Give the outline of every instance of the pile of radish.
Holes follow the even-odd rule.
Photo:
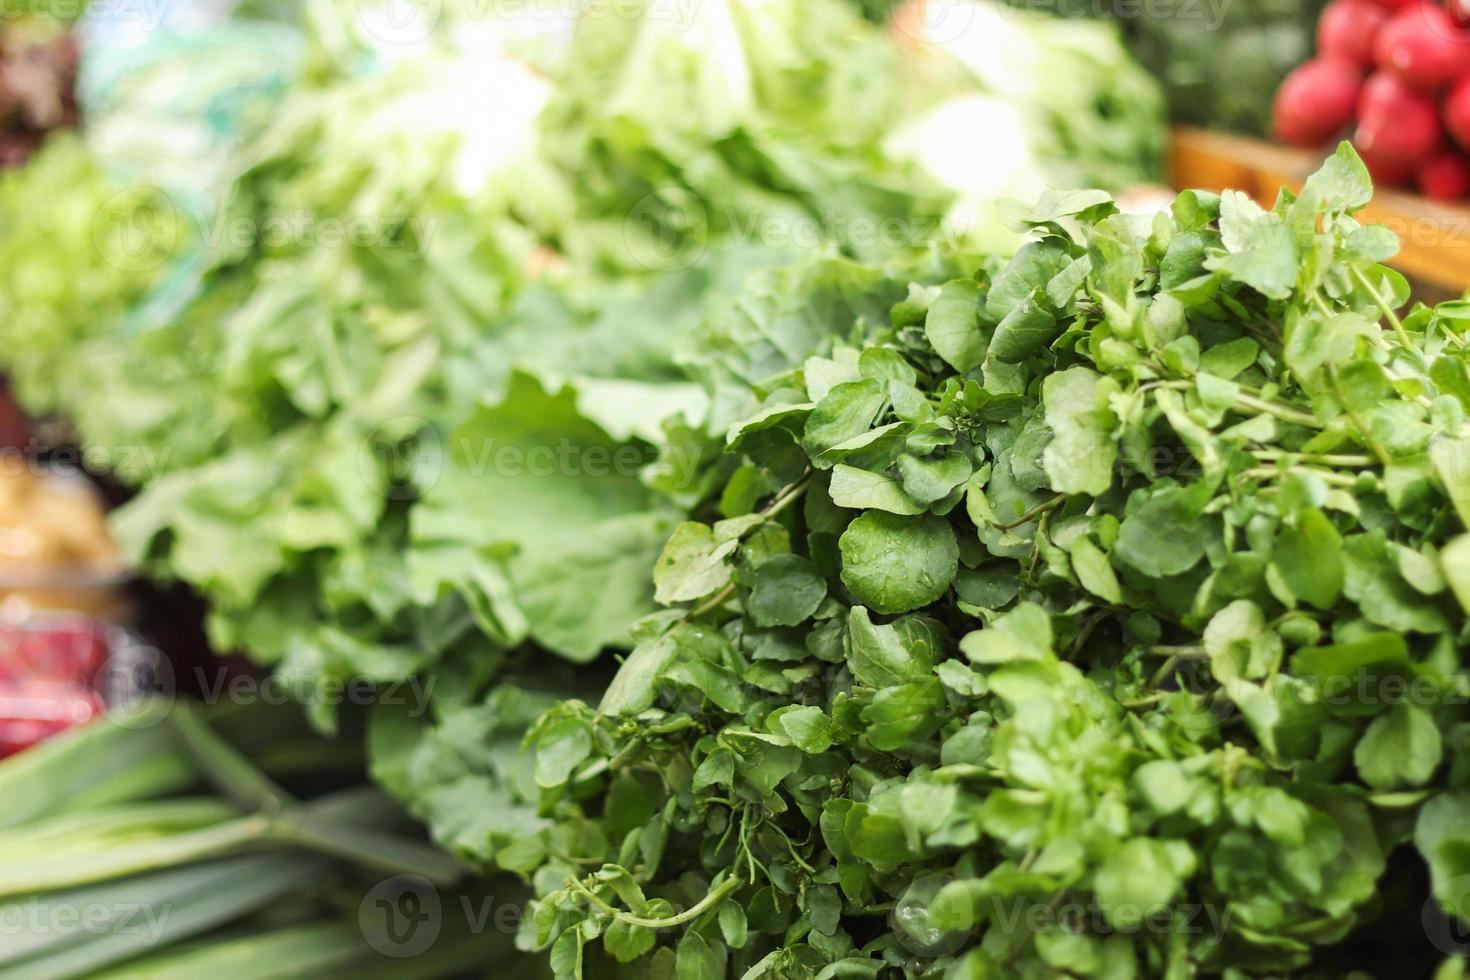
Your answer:
[[[1470,197],[1470,0],[1334,0],[1323,12],[1318,27],[1317,56],[1294,71],[1284,82],[1275,102],[1275,129],[1284,141],[1306,147],[1322,146],[1352,127],[1352,140],[1381,186],[1416,186],[1429,197],[1446,200]]]

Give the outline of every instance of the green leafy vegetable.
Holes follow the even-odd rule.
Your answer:
[[[520,941],[552,952],[558,975],[805,977],[1334,975],[1362,965],[1353,956],[1418,925],[1424,893],[1410,885],[1426,861],[1440,906],[1462,915],[1465,678],[1459,651],[1470,578],[1447,441],[1462,439],[1467,419],[1453,383],[1467,354],[1448,307],[1400,314],[1391,276],[1347,242],[1357,237],[1362,175],[1346,147],[1300,199],[1285,194],[1271,212],[1191,192],[1156,219],[1124,217],[1091,195],[1038,206],[1031,243],[1006,267],[921,277],[906,291],[870,278],[891,314],[876,318],[854,303],[821,306],[827,328],[749,378],[740,412],[732,372],[710,374],[734,420],[708,435],[727,455],[705,459],[714,480],[664,552],[679,573],[699,581],[635,629],[640,639],[598,708],[566,700],[540,718],[529,740],[552,774],[538,796],[547,825],[526,836],[548,856],[532,873],[541,894]],[[999,356],[968,345],[1030,308],[1057,324]],[[728,357],[717,318],[709,336],[716,361]],[[1387,887],[1406,889],[1394,909],[1378,902]],[[787,276],[821,296],[820,277]]]

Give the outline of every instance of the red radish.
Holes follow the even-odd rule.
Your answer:
[[[1357,148],[1375,183],[1380,188],[1405,186],[1411,182],[1415,175],[1414,163],[1388,157],[1359,145]]]
[[[1456,24],[1463,28],[1470,28],[1470,0],[1446,0],[1447,11]]]
[[[1356,66],[1339,58],[1319,57],[1299,66],[1284,81],[1277,95],[1275,106],[1275,127],[1282,139],[1291,144],[1306,147],[1319,146],[1352,121],[1361,88],[1361,75]]]
[[[1470,74],[1468,74],[1455,85],[1446,101],[1444,110],[1445,126],[1462,148],[1470,152]]]
[[[1369,69],[1375,65],[1374,43],[1379,30],[1389,21],[1389,14],[1371,0],[1334,0],[1324,10],[1318,24],[1317,43],[1320,54],[1345,60]]]
[[[104,706],[96,694],[87,689],[48,680],[27,680],[8,685],[0,694],[0,758],[6,757],[75,725],[83,723],[103,713]]]
[[[1363,87],[1358,106],[1358,126],[1353,141],[1363,155],[1409,164],[1411,170],[1440,146],[1442,137],[1438,105],[1434,99],[1411,88],[1391,73],[1380,71],[1371,77]]]
[[[1470,195],[1470,159],[1455,151],[1445,151],[1424,162],[1418,170],[1419,185],[1425,196],[1438,200],[1460,200]]]
[[[1423,0],[1370,0],[1376,5],[1388,11],[1395,12],[1402,10]]]
[[[1458,26],[1443,8],[1426,3],[1415,9],[1407,9],[1393,17],[1379,33],[1375,43],[1375,56],[1379,66],[1394,72],[1411,86],[1428,91],[1435,91],[1449,84],[1470,66],[1470,34]]]

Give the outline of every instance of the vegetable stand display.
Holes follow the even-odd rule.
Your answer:
[[[1370,224],[1396,206],[1349,144],[1309,159],[1191,130],[1176,134],[1174,180],[1190,189],[1141,214],[1119,206],[1122,191],[1162,179],[1168,98],[1125,45],[1141,31],[1114,18],[1060,20],[990,2],[914,1],[884,30],[838,0],[648,0],[544,20],[469,0],[436,5],[433,25],[357,0],[246,4],[202,34],[89,33],[78,87],[87,123],[0,178],[0,360],[29,412],[62,417],[129,495],[109,524],[130,569],[198,591],[214,647],[249,657],[258,673],[208,692],[207,706],[134,695],[92,705],[103,717],[0,762],[0,926],[37,908],[100,903],[189,909],[152,942],[113,927],[81,944],[51,919],[0,950],[0,978],[502,976],[520,980],[1018,980],[1457,974],[1457,922],[1470,920],[1470,683],[1461,662],[1470,598],[1470,303],[1413,304],[1408,279],[1453,281],[1430,243]],[[1295,8],[1254,1],[1291,35],[1278,52],[1308,53]],[[1163,75],[1199,81],[1205,43]],[[421,912],[443,929],[414,945]],[[487,895],[520,914],[485,918]]]
[[[1321,165],[1322,153],[1291,148],[1253,138],[1183,127],[1173,131],[1170,153],[1170,178],[1174,186],[1220,190],[1231,187],[1245,192],[1267,207],[1272,205],[1282,187],[1298,192],[1306,178]],[[1403,191],[1380,189],[1363,213],[1363,220],[1386,227],[1398,236],[1402,248],[1392,264],[1417,281],[1457,295],[1470,288],[1470,205],[1435,201]]]

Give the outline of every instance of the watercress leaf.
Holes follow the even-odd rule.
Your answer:
[[[1288,299],[1296,284],[1300,266],[1300,249],[1294,236],[1277,215],[1263,211],[1246,196],[1237,192],[1227,192],[1222,198],[1221,230],[1227,252],[1210,256],[1206,261],[1206,268],[1223,273],[1273,299]]]
[[[1214,615],[1204,630],[1202,642],[1216,677],[1223,683],[1237,679],[1257,680],[1265,677],[1278,667],[1282,654],[1282,642],[1279,634],[1267,627],[1264,615],[1256,604],[1248,600],[1236,600]]]
[[[838,463],[833,467],[829,490],[831,501],[840,507],[879,510],[900,515],[915,515],[923,513],[926,505],[912,498],[894,477]]]
[[[614,920],[603,933],[602,939],[605,948],[618,962],[625,963],[633,962],[651,950],[655,944],[656,936],[652,930],[639,926],[634,926],[619,920]]]
[[[1127,515],[1122,523],[1114,554],[1116,558],[1149,576],[1160,577],[1180,574],[1189,570],[1204,557],[1206,545],[1212,534],[1211,522],[1200,513],[1197,495],[1186,488],[1165,486],[1151,492],[1130,496]]]
[[[748,926],[745,911],[737,902],[730,901],[722,904],[717,917],[723,939],[727,946],[733,949],[741,949],[746,945],[748,936]]]
[[[1388,790],[1404,786],[1419,786],[1428,781],[1441,761],[1442,747],[1440,732],[1427,710],[1417,704],[1401,703],[1373,720],[1354,751],[1354,759],[1359,775],[1369,785],[1378,790]]]
[[[1232,379],[1254,364],[1259,354],[1260,348],[1257,342],[1248,337],[1242,337],[1229,342],[1216,345],[1202,351],[1199,360],[1199,371],[1224,379]]]
[[[1066,250],[1054,242],[1045,241],[1025,244],[996,278],[985,300],[986,313],[991,322],[1000,322],[1012,313],[1025,300],[1044,288],[1073,261]]]
[[[1053,489],[1063,493],[1101,494],[1111,486],[1117,447],[1111,436],[1115,419],[1108,405],[1108,397],[1117,390],[1116,382],[1081,365],[1048,376],[1043,385],[1043,399],[1046,409],[1046,421],[1055,436],[1043,453],[1043,464]]]
[[[869,431],[886,401],[885,389],[879,382],[868,377],[856,381],[846,382],[834,386],[812,411],[807,421],[803,437],[803,446],[812,457],[818,457],[823,452]]]
[[[783,711],[779,714],[777,722],[782,732],[788,736],[796,747],[809,754],[825,752],[832,744],[833,727],[831,721],[819,708],[812,706],[798,706]]]
[[[839,541],[842,560],[841,578],[858,602],[884,614],[897,614],[920,608],[939,599],[948,589],[958,569],[959,548],[953,528],[947,520],[931,516],[907,517],[869,510],[851,523]]]
[[[873,688],[882,688],[900,684],[923,677],[932,667],[932,655],[922,646],[910,647],[904,644],[897,630],[891,625],[873,623],[867,609],[858,605],[851,610],[848,620],[849,641],[847,655],[849,667],[859,681]]]
[[[1342,538],[1326,515],[1315,507],[1298,513],[1295,526],[1284,527],[1277,540],[1273,559],[1292,594],[1320,609],[1327,610],[1335,606],[1341,595],[1345,576],[1342,549]]]
[[[1040,289],[1023,298],[998,325],[989,345],[988,356],[1003,363],[1016,363],[1053,340],[1062,333],[1056,315],[1043,304],[1044,292]]]
[[[1167,905],[1179,891],[1181,871],[1186,871],[1165,843],[1145,837],[1135,837],[1124,842],[1106,858],[1095,874],[1093,886],[1101,911],[1114,926],[1121,928],[1135,928],[1151,910]]]
[[[1121,603],[1123,598],[1120,585],[1107,555],[1086,536],[1080,536],[1073,543],[1070,550],[1071,561],[1079,582],[1088,592],[1108,602]]]
[[[1337,149],[1307,181],[1303,193],[1311,193],[1334,211],[1355,212],[1369,203],[1373,192],[1372,180],[1367,167],[1350,142],[1342,140]]]
[[[919,503],[927,506],[946,497],[969,480],[972,472],[972,464],[966,456],[957,452],[948,452],[936,458],[921,458],[908,454],[899,457],[898,468],[904,492],[911,498]]]
[[[589,757],[592,749],[591,738],[586,726],[580,719],[568,718],[554,724],[540,732],[536,744],[536,777],[538,784],[544,787],[555,787],[565,783],[573,770]]]
[[[676,954],[676,980],[723,980],[725,973],[725,958],[723,946],[712,947],[699,932],[689,931],[679,941]]]
[[[1445,577],[1464,612],[1470,613],[1470,534],[1458,536],[1449,542],[1440,552],[1441,567]]]
[[[1345,539],[1343,552],[1345,569],[1343,590],[1345,595],[1360,605],[1363,615],[1372,622],[1392,630],[1434,633],[1447,629],[1448,623],[1445,614],[1436,601],[1417,592],[1400,576],[1382,531],[1366,534],[1359,534]]]
[[[973,663],[998,664],[1020,660],[1043,661],[1051,657],[1053,634],[1050,618],[1040,607],[1030,603],[1022,603],[1013,610],[997,618],[991,627],[971,632],[960,641],[960,649]]]
[[[983,363],[988,342],[980,327],[980,307],[981,297],[979,284],[972,280],[954,280],[944,285],[928,311],[925,321],[925,335],[936,352],[957,371],[966,373]]]
[[[698,599],[717,591],[730,582],[732,570],[729,560],[738,546],[738,540],[719,541],[709,526],[695,522],[684,522],[677,527],[667,543],[654,568],[655,596],[659,602],[667,604]]]
[[[776,555],[758,565],[754,572],[754,583],[747,601],[747,608],[753,623],[761,627],[798,626],[813,615],[827,595],[827,582],[809,560],[793,554]]]

